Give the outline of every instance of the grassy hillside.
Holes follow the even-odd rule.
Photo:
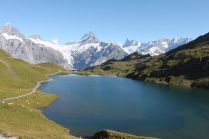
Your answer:
[[[164,55],[161,55],[157,57],[153,57],[153,58],[147,61],[142,63],[138,63],[136,66],[135,72],[134,72],[128,76],[130,76],[134,77],[133,78],[141,79],[147,81],[162,83],[176,85],[186,86],[190,87],[194,87],[209,88],[209,33],[207,34],[199,37],[195,40],[185,45],[178,47],[178,48],[171,51]]]
[[[5,98],[14,96],[18,96],[18,95],[27,93],[27,92],[31,91],[32,87],[34,87],[37,82],[46,79],[48,75],[56,72],[59,70],[63,70],[62,68],[54,65],[45,64],[37,65],[32,65],[27,63],[20,60],[15,59],[11,57],[7,54],[1,50],[0,51],[0,79],[1,77],[0,84],[0,98]]]
[[[151,56],[149,55],[142,55],[138,53],[134,53],[128,56],[123,59],[119,60],[110,60],[98,66],[88,68],[88,69],[78,71],[77,74],[90,74],[107,75],[116,75],[125,77],[126,76],[134,72],[136,68],[136,66],[139,62],[143,62],[151,58]]]
[[[66,129],[47,119],[42,113],[41,108],[48,105],[54,101],[57,97],[57,96],[49,94],[44,93],[40,91],[36,92],[38,93],[10,102],[4,104],[0,103],[0,131],[8,135],[17,136],[21,138],[28,139],[36,139],[40,138],[49,139],[63,139],[74,138],[69,135],[69,131]],[[46,64],[36,65],[32,65],[20,60],[15,59],[11,57],[7,54],[4,51],[0,50],[0,99],[7,98],[20,95],[25,94],[31,91],[38,81],[45,80],[48,78],[48,75],[56,72],[59,70],[64,72],[68,72],[60,67],[54,65]]]
[[[100,73],[105,74],[113,74],[121,76],[124,76],[132,78],[151,82],[167,84],[181,86],[194,87],[205,88],[209,88],[209,33],[199,37],[193,41],[185,45],[179,47],[165,54],[164,54],[150,58],[149,56],[145,57],[139,56],[135,58],[126,58],[122,60],[109,62],[105,63],[100,66],[94,67],[81,72],[81,73],[94,74]]]

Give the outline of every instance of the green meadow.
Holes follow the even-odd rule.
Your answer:
[[[0,131],[5,134],[11,136],[16,136],[20,138],[29,139],[41,138],[46,139],[61,139],[76,138],[69,134],[69,130],[59,125],[52,121],[47,119],[42,113],[42,108],[48,105],[58,98],[57,96],[38,91],[36,93],[23,98],[18,99],[13,101],[0,104]],[[37,82],[48,79],[48,75],[55,73],[59,71],[64,73],[68,72],[68,71],[60,67],[53,65],[48,64],[32,65],[20,60],[15,59],[10,56],[1,50],[0,53],[0,99],[8,98],[17,96],[25,94],[31,92],[34,86],[36,86]]]

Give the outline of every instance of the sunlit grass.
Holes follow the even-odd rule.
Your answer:
[[[7,134],[7,135],[16,136],[20,138],[29,139],[63,139],[74,138],[69,135],[69,131],[65,128],[64,128],[50,120],[47,119],[42,113],[41,107],[42,108],[48,105],[57,99],[57,96],[39,91],[38,90],[35,94],[9,102],[3,103],[0,104],[0,131]],[[0,49],[0,99],[12,97],[17,96],[24,94],[29,93],[36,84],[40,81],[48,79],[48,75],[54,73],[58,71],[62,71],[63,73],[67,73],[67,70],[57,66],[49,64],[45,64],[33,65],[27,63],[21,60],[14,59]]]

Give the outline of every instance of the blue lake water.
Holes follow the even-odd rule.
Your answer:
[[[48,118],[70,129],[71,134],[79,136],[87,136],[91,135],[97,131],[103,129],[110,129],[145,136],[153,136],[172,139],[209,139],[209,90],[194,89],[171,87],[163,85],[152,84],[114,76],[86,76],[69,74],[69,75],[54,76],[52,81],[43,84],[40,88],[40,90],[58,95],[60,98],[51,105],[44,109],[44,113]]]

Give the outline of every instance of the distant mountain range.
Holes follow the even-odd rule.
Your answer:
[[[161,39],[157,41],[153,41],[146,43],[142,43],[132,40],[131,41],[127,39],[125,43],[121,46],[115,43],[108,43],[100,41],[92,31],[84,35],[79,41],[66,43],[67,44],[58,44],[54,42],[44,40],[38,35],[33,35],[29,37],[25,37],[20,31],[9,23],[7,23],[0,28],[0,48],[7,52],[11,55],[16,58],[21,59],[33,64],[46,63],[51,63],[59,65],[69,69],[83,69],[89,67],[98,65],[103,63],[111,59],[117,59],[115,60],[121,59],[132,53],[136,52],[140,52],[142,54],[158,55],[166,52],[179,46],[188,43],[193,39],[179,37],[171,39]]]
[[[201,88],[205,88],[209,89],[209,32],[188,43],[180,46],[167,52],[167,53],[152,57],[151,55],[143,55],[136,52],[120,60],[110,60],[98,66],[88,68],[84,71],[81,71],[82,74],[106,74],[122,76],[140,80],[151,82],[181,86]]]
[[[166,39],[168,38],[163,38],[159,40],[155,41],[151,41],[147,43],[138,42],[134,40],[129,40],[128,38],[122,47],[128,54],[131,54],[135,52],[140,52],[142,54],[149,54],[153,56],[168,52],[169,51],[173,49],[174,49],[179,46],[187,43],[193,40],[191,38],[175,37],[176,38]]]

